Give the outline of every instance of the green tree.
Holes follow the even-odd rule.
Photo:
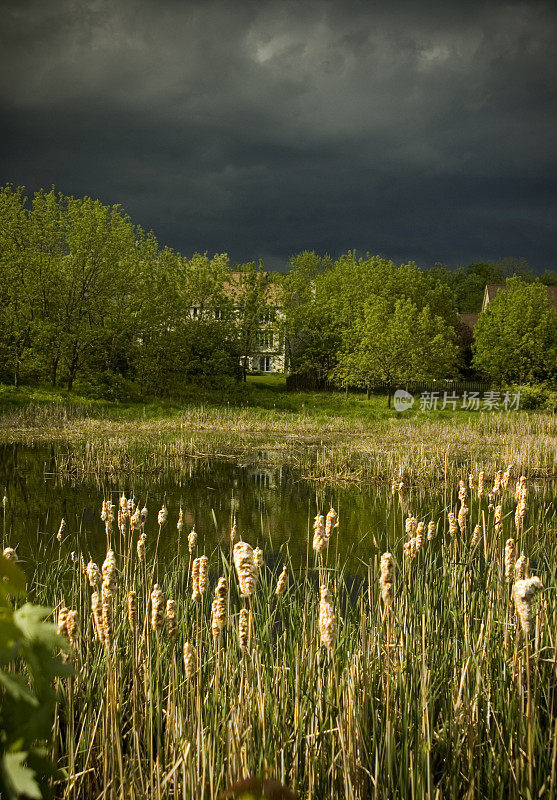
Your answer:
[[[474,365],[496,381],[523,382],[554,380],[557,375],[557,310],[551,306],[546,287],[539,282],[527,283],[519,277],[507,278],[505,291],[500,291],[479,318],[474,330]]]
[[[354,327],[352,336],[334,372],[334,376],[341,384],[359,386],[369,391],[375,382],[386,382],[388,389],[388,404],[390,408],[392,390],[397,383],[405,383],[411,380],[428,380],[453,374],[457,359],[457,348],[454,341],[454,329],[449,326],[444,319],[433,314],[427,305],[420,310],[410,299],[397,300],[393,307],[385,298],[373,296],[366,300],[363,313]]]

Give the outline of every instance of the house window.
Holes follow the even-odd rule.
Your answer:
[[[267,372],[271,371],[271,359],[269,356],[265,356],[260,358],[260,364],[259,369],[263,372]]]
[[[194,307],[191,308],[191,314],[193,318],[197,318],[199,315],[199,307],[194,306]]]
[[[261,331],[258,337],[260,349],[273,349],[273,331]]]
[[[263,324],[274,322],[276,318],[276,313],[274,309],[268,309],[260,314],[260,323]]]

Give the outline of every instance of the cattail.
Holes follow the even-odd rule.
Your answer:
[[[456,535],[458,532],[458,526],[453,512],[448,512],[449,532],[450,535]]]
[[[318,513],[315,518],[313,528],[314,532],[313,543],[313,549],[318,553],[322,553],[327,548],[329,540],[325,532],[325,519],[323,515]]]
[[[116,563],[114,551],[110,549],[107,552],[105,559],[102,566],[102,571],[103,583],[113,592],[115,588],[116,578]]]
[[[526,501],[527,491],[527,487],[526,478],[523,474],[518,480],[516,484],[515,495],[515,499],[518,503],[523,497]]]
[[[107,537],[109,536],[112,530],[112,526],[114,521],[114,506],[110,500],[104,500],[102,504],[101,517],[102,520],[105,524],[105,529]]]
[[[411,559],[415,557],[416,553],[416,539],[413,537],[406,542],[403,546],[403,551],[406,557]]]
[[[75,647],[77,643],[78,632],[79,628],[79,619],[77,610],[68,610],[66,617],[66,629],[69,642],[72,647]]]
[[[121,494],[119,501],[119,507],[122,512],[126,515],[127,515],[128,511],[128,502],[124,492]]]
[[[413,537],[415,535],[417,528],[417,518],[411,516],[406,519],[405,524],[405,529],[406,533],[409,537]]]
[[[528,560],[523,551],[520,556],[517,560],[514,567],[515,575],[515,580],[523,580],[529,576],[529,564]]]
[[[185,642],[183,650],[183,656],[186,679],[191,680],[195,673],[195,659],[194,650],[192,646],[189,642]]]
[[[468,486],[470,491],[473,491],[474,487],[474,477],[472,473],[470,473],[468,477]]]
[[[505,490],[506,490],[509,484],[511,471],[513,465],[509,464],[506,469],[502,477],[501,482],[501,488]]]
[[[188,535],[188,544],[189,552],[192,553],[195,548],[197,541],[197,534],[195,530],[195,528],[193,528]]]
[[[132,515],[130,517],[130,529],[134,531],[139,530],[142,524],[142,518],[140,509],[136,508]]]
[[[474,527],[474,528],[471,540],[471,548],[475,547],[478,543],[480,539],[480,526],[479,524]]]
[[[145,506],[141,509],[140,516],[141,514],[142,523],[145,524],[148,514],[148,510]]]
[[[496,474],[494,482],[493,491],[492,489],[493,494],[496,494],[500,491],[502,478],[503,473],[500,469]]]
[[[143,531],[138,539],[137,546],[137,553],[139,560],[145,560],[146,540],[146,535]]]
[[[4,511],[5,511],[6,507],[7,507],[8,499],[6,495],[4,495],[2,501],[2,503]]]
[[[220,577],[215,590],[215,596],[212,605],[212,610],[211,627],[213,639],[216,642],[225,626],[227,614],[228,586],[225,577]]]
[[[495,521],[495,533],[497,534],[501,533],[502,529],[502,505],[500,504],[495,507],[494,523]]]
[[[233,555],[233,559],[237,574],[241,595],[243,597],[249,597],[254,594],[257,578],[257,571],[255,567],[253,550],[248,543],[241,541],[234,544]]]
[[[478,477],[478,488],[477,492],[478,498],[481,498],[484,494],[484,471],[480,471]]]
[[[282,595],[286,589],[288,580],[287,577],[287,570],[286,566],[284,566],[279,576],[275,590],[275,594],[278,596]]]
[[[195,602],[200,598],[199,585],[200,561],[199,557],[193,560],[192,567],[192,598]]]
[[[461,504],[465,504],[465,502],[467,498],[467,491],[466,486],[463,480],[459,480],[459,488],[458,497]]]
[[[512,537],[506,540],[505,551],[505,555],[504,559],[505,567],[505,579],[510,582],[513,578],[514,568],[516,557],[516,548],[515,541]]]
[[[239,616],[239,646],[242,651],[247,650],[249,641],[249,630],[250,612],[245,608],[241,608]]]
[[[319,618],[319,628],[322,644],[329,649],[333,647],[336,637],[336,620],[330,592],[326,585],[322,585],[320,589]]]
[[[415,541],[415,545],[416,553],[420,551],[423,545],[424,539],[425,523],[420,521],[417,525],[416,530]]]
[[[57,623],[57,631],[58,635],[63,637],[68,638],[67,621],[69,610],[66,606],[62,606],[59,610],[58,614]]]
[[[393,601],[394,568],[394,562],[391,553],[386,552],[381,556],[380,568],[381,572],[380,577],[380,581],[381,597],[386,605],[391,605]]]
[[[9,562],[15,563],[19,560],[16,551],[11,547],[5,547],[3,551],[3,555]]]
[[[160,510],[159,509],[157,520],[158,518],[158,524],[161,528],[166,522],[168,513],[165,505],[163,505]]]
[[[104,629],[102,613],[102,604],[100,596],[98,592],[94,591],[91,596],[91,607],[93,618],[95,637],[102,643],[104,642]]]
[[[436,525],[434,521],[430,521],[428,524],[428,531],[427,536],[428,540],[432,541],[435,535]]]
[[[538,576],[531,577],[516,581],[513,588],[513,596],[518,616],[525,635],[528,635],[531,629],[532,619],[532,602],[535,596],[543,589],[543,584]]]
[[[263,564],[263,552],[261,548],[257,547],[253,550],[254,562],[254,566],[258,574],[259,573]]]
[[[165,627],[166,633],[169,639],[173,641],[177,632],[176,603],[174,599],[169,599],[166,604]]]
[[[206,592],[208,584],[208,560],[206,556],[202,555],[199,559],[199,588],[198,590],[201,596]]]
[[[180,535],[183,529],[183,510],[181,506],[180,506],[178,519],[177,522],[177,530]]]
[[[334,508],[331,507],[326,517],[325,524],[325,536],[329,539],[331,535],[333,528],[338,527],[338,517],[337,513]]]
[[[127,508],[127,503],[126,505],[126,511],[123,511],[120,507],[118,510],[118,527],[121,534],[124,535],[126,534],[126,530]]]
[[[57,539],[60,543],[62,540],[63,532],[64,532],[66,525],[65,519],[63,518],[62,517],[59,527],[57,535]]]
[[[526,513],[526,486],[525,484],[521,489],[519,498],[515,514],[515,525],[518,532],[523,526]]]
[[[91,560],[87,565],[86,569],[86,573],[89,583],[92,588],[96,588],[100,584],[101,580],[101,573],[96,563]]]
[[[465,533],[466,529],[467,519],[469,512],[469,508],[463,503],[459,509],[458,518],[458,525],[460,529],[461,533]]]
[[[133,590],[128,592],[127,602],[128,610],[128,618],[129,624],[131,629],[135,631],[137,629],[138,619],[138,606],[137,593]]]
[[[154,632],[158,635],[161,631],[164,624],[164,596],[158,584],[155,584],[151,593],[151,626]]]
[[[113,638],[113,608],[112,604],[113,598],[113,592],[110,584],[105,581],[103,581],[101,593],[102,601],[102,615],[103,637],[103,642],[108,649],[112,648]]]

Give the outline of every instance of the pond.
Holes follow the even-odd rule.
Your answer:
[[[401,551],[405,537],[404,520],[410,513],[426,523],[435,521],[439,530],[446,528],[446,513],[456,506],[458,486],[439,486],[437,491],[409,487],[402,496],[383,485],[324,486],[300,479],[291,468],[270,463],[268,468],[245,466],[223,459],[186,460],[179,475],[173,472],[123,481],[116,476],[56,475],[54,465],[60,462],[60,445],[25,446],[17,444],[0,446],[0,490],[7,499],[2,520],[3,546],[14,546],[30,578],[38,561],[52,559],[75,550],[102,562],[106,548],[106,534],[100,516],[102,501],[110,497],[117,508],[121,492],[149,510],[146,528],[149,545],[158,538],[157,513],[164,503],[169,515],[160,535],[159,555],[163,562],[187,551],[187,534],[195,526],[200,550],[210,555],[219,545],[227,549],[233,518],[240,537],[262,548],[270,565],[287,547],[294,565],[305,565],[311,545],[311,525],[317,509],[326,514],[332,504],[339,513],[339,528],[333,537],[331,550],[352,573],[364,573],[369,562],[386,550]],[[555,483],[539,482],[530,494],[528,514],[531,526],[554,526],[557,513]],[[512,535],[513,492],[509,490],[503,521]],[[176,527],[180,507],[183,511],[184,529],[180,537]],[[66,521],[61,545],[56,538],[61,519]],[[472,507],[470,521],[480,512]]]

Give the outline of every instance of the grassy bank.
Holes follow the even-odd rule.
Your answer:
[[[290,464],[304,476],[321,481],[354,480],[393,480],[401,471],[409,482],[436,481],[450,470],[482,468],[493,471],[501,467],[501,458],[530,476],[556,476],[557,417],[540,412],[396,411],[387,409],[386,397],[324,393],[287,393],[279,380],[254,379],[231,401],[224,400],[221,392],[202,392],[180,403],[121,404],[98,401],[45,389],[17,389],[3,386],[0,392],[0,443],[55,441],[68,447],[59,454],[59,469],[74,472],[152,472],[179,467],[185,458],[219,457]]]

